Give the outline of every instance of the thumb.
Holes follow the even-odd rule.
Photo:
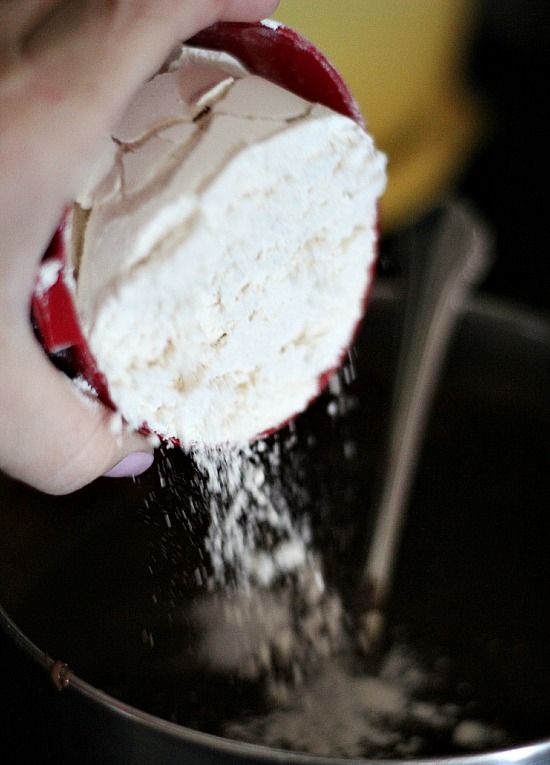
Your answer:
[[[120,419],[96,400],[81,393],[69,379],[52,365],[32,335],[27,331],[15,342],[16,334],[0,330],[0,341],[4,366],[0,387],[0,467],[11,475],[45,492],[53,494],[67,494],[80,488],[105,473],[118,477],[144,472],[153,462],[152,448],[147,439],[132,431],[120,429]]]

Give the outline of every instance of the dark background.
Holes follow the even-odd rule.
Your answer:
[[[550,212],[548,188],[549,170],[549,130],[545,107],[548,100],[550,61],[550,3],[546,0],[481,0],[480,24],[471,54],[469,76],[475,90],[483,96],[493,110],[494,124],[488,143],[479,150],[462,178],[460,190],[473,201],[492,226],[496,237],[496,263],[484,285],[489,289],[546,311],[550,311],[550,260],[548,238]]]

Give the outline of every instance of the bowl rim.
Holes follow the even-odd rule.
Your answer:
[[[227,739],[220,736],[199,731],[163,719],[125,703],[90,684],[75,674],[71,673],[69,685],[62,693],[73,692],[120,718],[124,718],[134,725],[181,742],[190,744],[222,754],[239,756],[269,763],[283,762],[293,765],[381,765],[379,760],[359,758],[351,759],[334,758],[295,752]],[[500,765],[506,763],[517,763],[521,765],[539,765],[550,760],[550,738],[540,741],[488,752],[446,757],[391,759],[384,760],[385,765]],[[16,645],[49,675],[56,661],[42,650],[20,630],[0,604],[0,626]]]

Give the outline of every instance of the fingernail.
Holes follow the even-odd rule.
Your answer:
[[[154,460],[153,454],[142,452],[135,452],[128,455],[116,465],[103,475],[104,477],[115,478],[130,477],[140,475],[150,468]]]

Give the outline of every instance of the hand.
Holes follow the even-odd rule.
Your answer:
[[[252,20],[270,15],[278,4],[272,0],[0,0],[0,313],[0,469],[48,493],[63,494],[78,489],[116,466],[112,475],[129,475],[143,472],[152,462],[152,450],[146,439],[130,431],[117,436],[110,427],[111,413],[98,403],[85,400],[63,374],[54,369],[34,337],[29,320],[30,302],[39,262],[60,219],[64,206],[76,196],[99,137],[110,129],[137,88],[156,71],[175,44],[218,20]]]

